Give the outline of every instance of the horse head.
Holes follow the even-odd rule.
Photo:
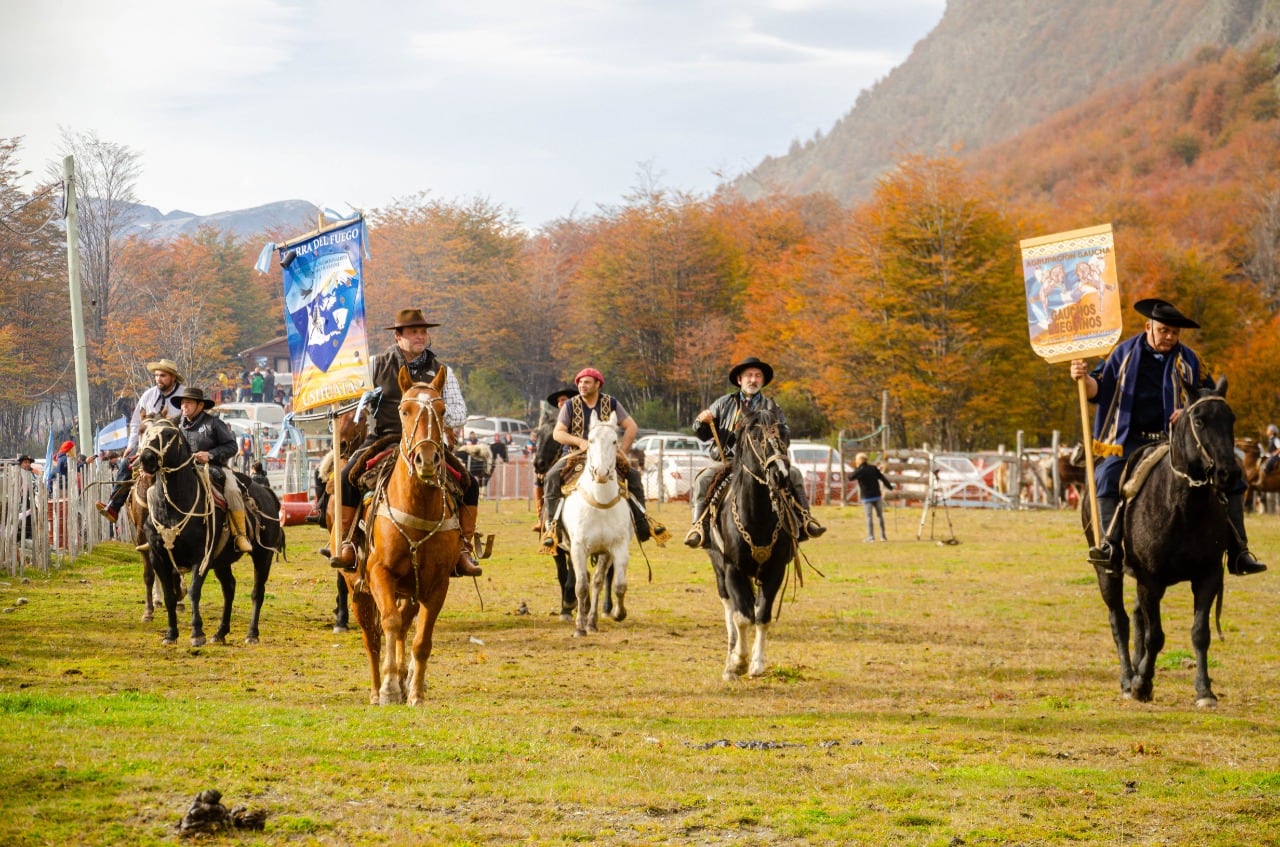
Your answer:
[[[746,413],[736,439],[735,466],[744,470],[760,482],[775,490],[785,488],[788,484],[790,469],[788,459],[787,446],[782,436],[781,423],[777,414],[769,409]]]
[[[367,438],[367,415],[361,417],[359,422],[354,421],[356,410],[350,410],[338,416],[335,429],[338,433],[339,455],[345,457],[349,457],[355,449]]]
[[[1212,389],[1202,389],[1184,381],[1184,387],[1192,401],[1174,423],[1170,435],[1170,461],[1175,471],[1189,479],[1192,485],[1211,485],[1224,493],[1234,486],[1242,473],[1236,460],[1233,430],[1235,415],[1226,401],[1227,381],[1223,376]]]
[[[445,405],[442,392],[448,370],[441,366],[431,384],[413,382],[406,369],[402,367],[399,374],[399,381],[403,394],[399,407],[402,435],[400,443],[400,455],[413,474],[420,482],[438,485],[443,467],[445,430],[443,419]]]
[[[185,436],[173,420],[163,417],[158,417],[148,421],[140,436],[138,458],[142,468],[146,473],[154,475],[162,470],[171,471],[186,466],[191,460],[192,452]]]
[[[617,446],[618,437],[615,429],[611,424],[593,426],[588,434],[586,459],[583,473],[590,476],[595,483],[603,485],[616,476]]]

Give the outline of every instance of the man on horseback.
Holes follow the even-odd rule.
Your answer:
[[[341,524],[345,531],[354,522],[361,495],[351,477],[368,458],[366,448],[381,440],[403,435],[398,408],[404,394],[399,385],[399,371],[404,366],[414,382],[431,382],[442,367],[446,369],[443,397],[445,404],[444,425],[453,430],[466,422],[467,408],[454,372],[437,359],[430,347],[429,329],[440,325],[426,321],[422,309],[400,309],[394,325],[386,328],[394,331],[394,344],[373,359],[373,384],[382,390],[378,408],[364,443],[352,453],[340,476],[341,504]],[[458,517],[461,537],[461,552],[453,576],[479,576],[483,573],[476,561],[473,545],[478,513],[479,486],[450,448],[446,453],[448,464],[467,481]],[[356,552],[349,533],[345,539],[330,546],[338,553],[330,558],[332,567],[355,570]]]
[[[703,469],[696,477],[691,495],[692,525],[683,542],[688,546],[696,549],[705,545],[708,534],[705,526],[707,497],[711,484],[727,466],[732,456],[744,414],[749,411],[769,410],[778,417],[783,440],[789,443],[790,435],[785,416],[776,402],[762,394],[762,389],[772,381],[774,373],[771,365],[754,357],[749,357],[729,370],[728,382],[739,389],[723,396],[696,416],[694,432],[701,441],[715,441],[719,463]],[[801,513],[800,540],[817,537],[826,531],[810,513],[802,475],[796,467],[790,467],[790,491]]]
[[[579,372],[575,378],[578,394],[569,398],[561,407],[552,436],[555,442],[564,445],[561,452],[568,455],[570,448],[585,450],[588,445],[587,436],[594,422],[622,427],[623,433],[618,445],[618,455],[626,456],[637,433],[637,424],[617,399],[601,391],[605,381],[602,372],[588,366]],[[566,458],[562,455],[544,475],[544,502],[546,519],[542,546],[546,552],[554,552],[557,542],[559,509],[563,499],[561,480]],[[631,508],[637,541],[644,542],[657,534],[660,543],[668,537],[665,527],[655,523],[651,529],[645,508],[642,476],[638,466],[627,464],[628,504]]]
[[[1263,455],[1267,457],[1262,467],[1261,475],[1264,476],[1280,466],[1280,429],[1273,423],[1268,425],[1262,448]]]
[[[228,424],[220,418],[208,414],[207,410],[214,405],[214,401],[206,397],[201,389],[184,385],[170,397],[170,404],[182,411],[179,426],[192,450],[192,459],[200,472],[208,474],[213,485],[222,488],[236,549],[241,553],[253,553],[253,546],[247,536],[245,506],[239,483],[228,464],[238,451],[237,441]]]
[[[1094,454],[1102,458],[1095,472],[1101,530],[1095,529],[1095,537],[1101,536],[1102,542],[1089,550],[1089,561],[1097,567],[1115,567],[1119,565],[1122,527],[1120,479],[1128,456],[1147,444],[1167,439],[1170,427],[1188,404],[1182,383],[1212,387],[1214,382],[1201,372],[1199,358],[1180,339],[1181,329],[1199,329],[1199,325],[1164,300],[1151,298],[1133,304],[1136,311],[1148,318],[1143,332],[1119,344],[1111,354],[1090,373],[1084,360],[1072,360],[1070,368],[1074,380],[1084,380],[1087,398],[1100,406],[1093,425]],[[1267,570],[1248,549],[1243,516],[1244,479],[1240,479],[1236,488],[1227,494],[1226,510],[1234,531],[1227,555],[1229,572],[1241,576]]]
[[[161,415],[168,418],[178,419],[181,413],[169,401],[184,381],[173,360],[163,358],[155,362],[148,363],[147,368],[154,380],[154,384],[145,391],[133,411],[129,431],[128,443],[118,467],[117,482],[106,502],[99,501],[95,504],[98,511],[113,524],[117,521],[119,513],[129,494],[133,460],[137,451],[142,420],[144,415]]]

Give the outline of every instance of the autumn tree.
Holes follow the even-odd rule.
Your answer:
[[[42,446],[40,434],[55,425],[52,408],[65,403],[73,385],[72,351],[64,236],[56,221],[61,190],[59,182],[42,185],[29,195],[18,188],[17,181],[28,174],[16,164],[21,139],[0,138],[0,451],[9,456],[19,449],[34,450]]]

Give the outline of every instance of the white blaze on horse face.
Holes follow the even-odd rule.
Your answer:
[[[617,433],[610,425],[598,425],[592,428],[588,436],[587,461],[587,470],[597,484],[604,484],[608,482],[616,467]]]

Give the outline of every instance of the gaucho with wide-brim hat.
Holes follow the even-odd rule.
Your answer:
[[[756,368],[762,371],[764,378],[764,385],[768,385],[772,381],[774,374],[773,367],[769,364],[753,356],[747,358],[733,367],[730,371],[728,377],[728,381],[731,385],[739,386],[739,379],[741,372],[749,368]]]
[[[1159,298],[1148,298],[1135,302],[1134,310],[1150,319],[1171,327],[1193,329],[1200,329],[1200,324],[1182,314],[1177,308],[1167,301]]]
[[[394,325],[384,328],[388,330],[399,330],[412,327],[418,327],[431,328],[440,326],[440,324],[427,321],[422,309],[402,309],[397,312]]]
[[[182,383],[184,380],[175,362],[166,358],[161,358],[159,360],[147,363],[146,366],[148,373],[153,373],[156,371],[161,371],[166,372],[172,375],[177,383]]]
[[[170,399],[171,405],[180,409],[182,400],[187,399],[198,401],[202,404],[202,411],[206,411],[210,408],[215,405],[215,401],[205,395],[204,391],[198,387],[184,385],[174,392]]]
[[[557,407],[558,401],[562,398],[569,399],[580,394],[576,388],[563,388],[550,394],[546,398],[547,404],[553,407]]]

